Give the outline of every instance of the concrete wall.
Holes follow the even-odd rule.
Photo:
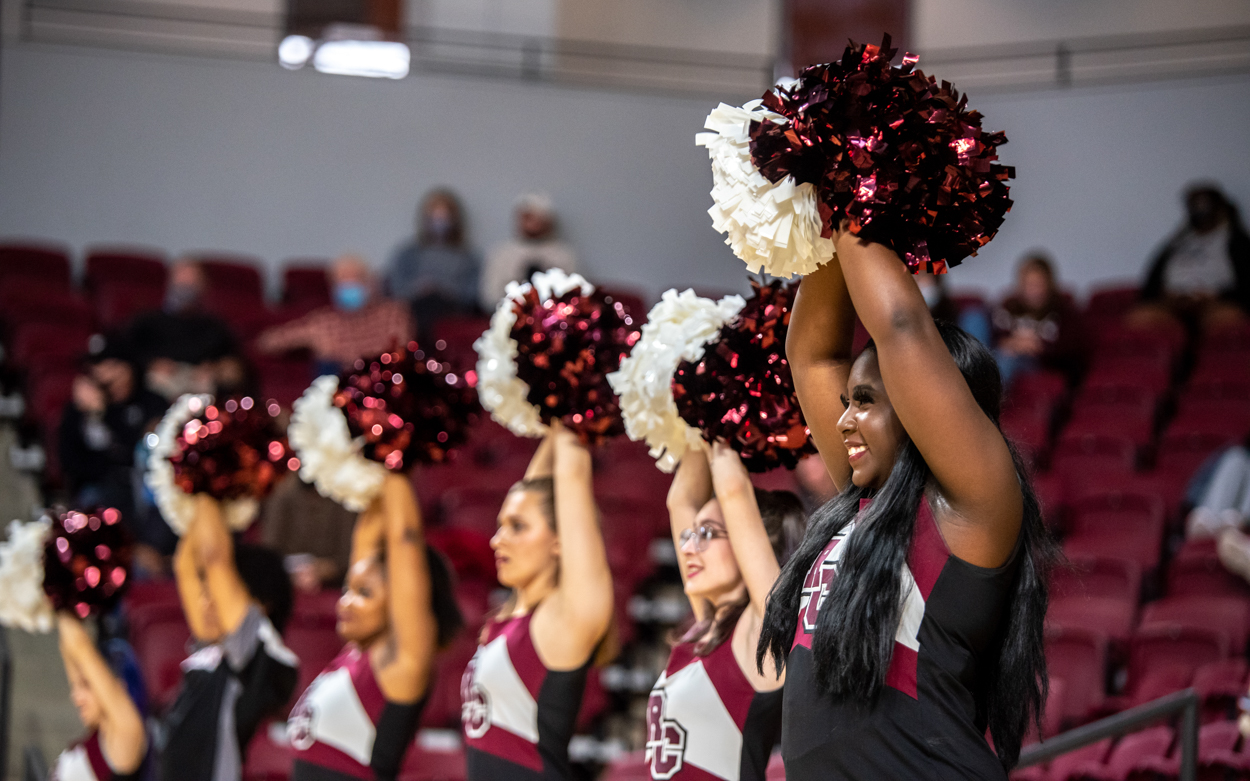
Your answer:
[[[715,98],[678,98],[416,74],[401,82],[379,82],[281,70],[277,65],[8,42],[0,66],[0,235],[45,236],[80,247],[93,242],[142,242],[171,250],[218,249],[256,254],[276,268],[285,257],[359,250],[379,264],[410,229],[414,205],[427,187],[448,183],[464,194],[476,244],[487,246],[508,235],[511,199],[530,187],[552,192],[570,238],[595,276],[638,284],[654,296],[670,285],[740,286],[743,270],[710,227],[708,158],[692,141]],[[1016,207],[996,241],[954,273],[953,283],[996,290],[1008,283],[1017,256],[1037,245],[1054,251],[1065,278],[1078,288],[1137,275],[1149,251],[1179,220],[1178,190],[1191,179],[1216,178],[1250,207],[1250,156],[1245,153],[1250,123],[1250,77],[1244,76],[971,97],[991,128],[1008,131],[1003,161],[1017,166]]]

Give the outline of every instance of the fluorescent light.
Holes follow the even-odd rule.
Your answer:
[[[312,39],[303,35],[288,35],[281,42],[278,48],[278,55],[280,63],[284,68],[295,70],[303,67],[312,56],[316,47]]]
[[[381,78],[402,79],[408,74],[410,65],[410,51],[404,43],[385,41],[352,40],[326,40],[317,47],[313,59],[314,69],[323,73]]]

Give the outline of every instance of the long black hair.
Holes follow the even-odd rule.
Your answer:
[[[818,616],[812,647],[817,684],[830,695],[869,705],[880,695],[893,653],[903,597],[901,572],[913,537],[918,509],[932,474],[916,446],[906,438],[886,482],[876,492],[851,484],[812,515],[803,542],[782,570],[770,594],[757,653],[759,667],[768,653],[779,670],[783,668],[794,637],[805,576],[831,538],[854,519],[856,526]],[[977,726],[989,727],[999,759],[1007,770],[1015,765],[1029,721],[1039,722],[1049,686],[1043,647],[1048,571],[1059,554],[1042,520],[1039,504],[1020,455],[1010,448],[1024,500],[1015,579],[1000,642],[982,675],[977,695]],[[998,426],[1001,398],[1001,380],[993,355],[974,338],[954,325],[938,320],[938,331],[983,412]],[[861,515],[860,498],[874,499]],[[864,351],[876,351],[871,341]]]

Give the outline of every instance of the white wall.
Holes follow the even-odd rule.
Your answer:
[[[0,235],[47,236],[80,247],[92,242],[133,241],[179,250],[207,248],[256,253],[275,265],[284,257],[360,250],[378,263],[410,229],[414,204],[426,187],[449,182],[466,197],[475,242],[487,246],[508,234],[510,202],[522,189],[549,189],[588,268],[602,278],[633,282],[656,294],[670,285],[734,286],[741,283],[742,269],[710,227],[708,158],[692,141],[714,99],[655,97],[497,81],[416,75],[396,84],[284,71],[275,65],[13,43],[5,45],[0,77]],[[1151,249],[1179,218],[1178,190],[1192,178],[1215,177],[1250,208],[1250,76],[971,98],[991,129],[1005,129],[1011,139],[1002,160],[1018,167],[1015,208],[997,239],[953,274],[952,283],[1001,289],[1020,253],[1039,245],[1054,251],[1065,277],[1079,287],[1109,279],[1135,277]]]

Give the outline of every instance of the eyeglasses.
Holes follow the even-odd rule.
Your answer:
[[[696,552],[701,552],[705,551],[709,542],[714,539],[729,537],[727,531],[718,527],[702,525],[695,529],[685,528],[679,535],[679,548],[683,548],[693,539]]]

